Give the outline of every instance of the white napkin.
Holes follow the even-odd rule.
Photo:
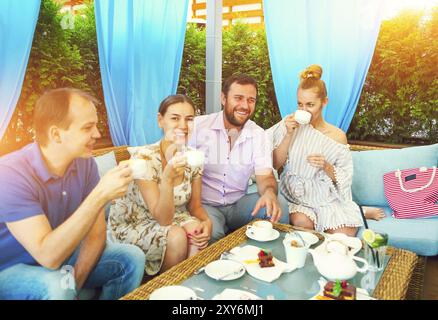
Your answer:
[[[212,299],[213,300],[262,300],[260,297],[250,292],[242,290],[234,289],[230,289],[228,288],[224,290],[219,294],[215,295]]]
[[[261,268],[257,262],[250,262],[252,263],[244,262],[249,260],[253,261],[258,259],[258,254],[262,249],[258,247],[250,245],[248,245],[241,247],[236,247],[229,251],[233,254],[232,259],[241,262],[245,267],[248,273],[255,278],[267,282],[271,282],[279,278],[283,272],[292,272],[295,268],[282,261],[277,259],[273,256],[274,267]]]

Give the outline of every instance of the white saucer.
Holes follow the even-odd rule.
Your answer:
[[[315,235],[310,232],[300,231],[295,231],[293,232],[299,233],[304,240],[308,246],[310,246],[317,243],[319,240],[319,238]],[[295,238],[296,237],[294,235],[290,235],[286,234],[285,238],[291,237]],[[297,236],[296,238],[299,239]]]
[[[277,239],[280,235],[279,231],[273,229],[271,236],[267,237],[263,237],[263,238],[255,236],[255,235],[250,232],[250,230],[246,230],[246,236],[251,239],[254,240],[261,242],[272,241]]]
[[[175,285],[176,286],[168,286],[162,287],[152,292],[148,300],[196,300],[197,296],[195,292],[191,289],[187,287]]]
[[[205,268],[205,274],[210,277],[216,280],[221,280],[226,281],[238,279],[244,275],[246,271],[244,265],[238,261],[230,260],[217,260],[208,264]]]
[[[212,298],[212,300],[262,300],[262,298],[250,292],[243,290],[227,288],[226,289]]]

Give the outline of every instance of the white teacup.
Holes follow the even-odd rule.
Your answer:
[[[257,221],[252,224],[253,225],[247,226],[247,230],[249,230],[249,233],[258,238],[262,239],[267,238],[271,236],[273,232],[273,226],[271,222],[263,220],[264,221]]]
[[[184,153],[184,154],[186,157],[188,165],[189,165],[194,168],[203,166],[205,160],[205,156],[203,152],[198,150],[189,150]]]
[[[147,160],[141,159],[128,159],[130,160],[125,160],[120,162],[120,164],[128,163],[132,171],[133,177],[135,179],[144,179],[147,170],[146,161]]]
[[[288,237],[283,240],[283,244],[285,249],[287,263],[291,266],[295,267],[296,268],[302,268],[305,264],[306,259],[308,251],[308,247],[304,246],[301,241],[298,240],[293,238]],[[294,241],[300,245],[298,247],[292,246],[291,242]]]
[[[302,110],[297,110],[294,115],[295,119],[298,123],[302,125],[309,124],[312,116],[312,114],[306,111]]]

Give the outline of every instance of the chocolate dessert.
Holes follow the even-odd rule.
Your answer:
[[[266,252],[268,251],[261,250],[258,254],[259,264],[261,268],[271,267],[275,266],[273,261],[273,257],[271,252]]]
[[[323,292],[324,296],[337,300],[355,300],[356,298],[356,287],[348,283],[345,280],[341,282],[342,281],[337,280],[336,282],[332,281],[326,282],[328,283],[324,286],[324,290]]]

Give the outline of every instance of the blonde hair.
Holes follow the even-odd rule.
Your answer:
[[[326,87],[325,82],[321,79],[323,71],[321,66],[315,64],[310,66],[300,73],[300,83],[297,90],[304,89],[314,89],[318,95],[319,99],[325,99],[327,96],[327,91]]]

